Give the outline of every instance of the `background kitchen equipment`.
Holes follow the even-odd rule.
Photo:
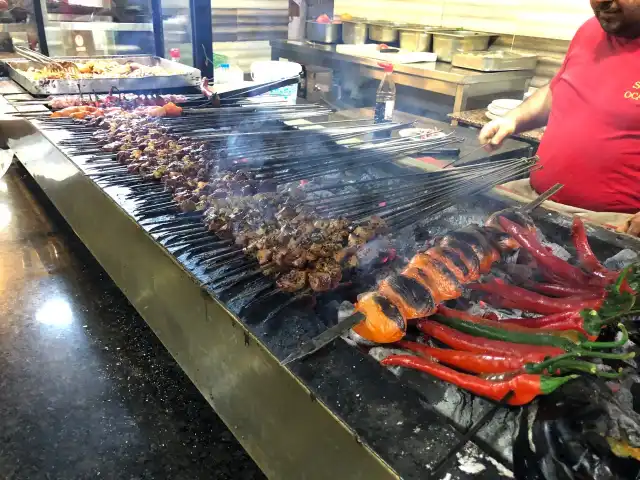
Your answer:
[[[434,53],[428,52],[417,52],[405,51],[401,49],[386,49],[380,50],[378,44],[353,45],[345,44],[336,46],[336,52],[351,55],[368,58],[372,58],[383,61],[390,62],[394,64],[418,63],[427,62],[434,62],[438,59]]]
[[[347,21],[343,20],[342,31],[342,39],[344,44],[363,44],[367,43],[369,26],[364,19],[359,19],[353,18]]]
[[[395,43],[398,39],[398,28],[402,26],[402,25],[389,22],[375,20],[377,21],[368,21],[369,29],[369,37],[372,41],[387,43]]]
[[[332,83],[333,71],[330,69],[322,67],[309,65],[304,67],[304,72],[299,95],[312,103],[324,101],[331,91]]]
[[[400,47],[403,50],[414,52],[426,52],[431,51],[432,43],[432,32],[423,27],[417,26],[409,27],[398,28]]]
[[[443,31],[433,32],[433,50],[438,56],[438,61],[448,62],[452,62],[454,54],[461,52],[488,50],[491,38],[496,36],[492,34],[463,30],[457,31]]]
[[[488,52],[475,52],[455,53],[452,62],[453,66],[481,71],[501,71],[524,70],[535,70],[538,58],[535,54],[524,54],[499,50]]]
[[[321,23],[307,19],[306,26],[306,37],[308,41],[330,44],[340,43],[342,37],[342,23]]]
[[[256,61],[251,64],[250,71],[252,80],[258,83],[265,83],[272,82],[291,77],[299,76],[302,71],[302,66],[296,62],[276,61]],[[299,84],[295,84],[286,86],[267,92],[266,96],[281,98],[286,103],[292,105],[296,104]]]

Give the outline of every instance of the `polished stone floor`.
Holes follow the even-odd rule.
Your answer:
[[[262,479],[263,475],[143,321],[66,225],[50,210],[21,170],[14,166],[0,181],[0,478],[5,480],[72,479]]]

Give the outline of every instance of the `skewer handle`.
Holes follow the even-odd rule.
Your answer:
[[[311,340],[302,344],[297,350],[286,358],[282,363],[283,366],[288,364],[294,361],[303,359],[316,352],[336,339],[348,331],[353,327],[365,319],[365,315],[359,312],[357,312],[341,321],[333,327],[331,327]]]
[[[558,183],[546,191],[541,194],[535,199],[531,202],[521,207],[522,212],[530,212],[541,205],[541,204],[563,188],[563,184]]]

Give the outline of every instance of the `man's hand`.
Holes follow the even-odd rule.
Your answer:
[[[636,214],[628,221],[627,226],[626,233],[630,235],[636,236],[640,236],[640,212]]]
[[[493,120],[483,127],[478,137],[480,144],[486,145],[484,149],[490,152],[500,148],[505,139],[516,131],[516,120],[508,116]]]

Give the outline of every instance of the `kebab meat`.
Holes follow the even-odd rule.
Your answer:
[[[131,110],[141,106],[163,106],[169,103],[177,104],[187,101],[187,97],[180,95],[150,95],[124,94],[114,95],[112,92],[105,96],[96,96],[93,100],[90,95],[75,95],[57,96],[49,101],[48,106],[55,110],[61,110],[68,107],[83,106],[92,106],[100,108],[118,107]]]
[[[62,118],[66,117],[78,120],[82,120],[90,116],[92,120],[106,115],[107,114],[114,115],[123,111],[123,107],[114,107],[102,108],[91,105],[79,105],[66,107],[51,114],[51,118]],[[160,106],[138,106],[130,113],[137,116],[158,117],[179,117],[182,113],[182,108],[170,102]]]
[[[183,212],[203,211],[208,229],[220,237],[232,240],[247,255],[255,259],[263,273],[275,277],[277,287],[284,291],[294,292],[306,289],[317,292],[329,291],[336,288],[342,279],[344,269],[355,268],[358,264],[357,249],[378,236],[387,233],[385,223],[377,217],[356,225],[343,218],[326,219],[315,213],[311,207],[301,204],[304,195],[296,183],[294,188],[285,187],[278,191],[277,185],[267,178],[258,178],[254,172],[243,170],[237,165],[235,171],[228,170],[232,165],[225,164],[222,169],[213,154],[215,144],[169,134],[168,129],[133,111],[95,118],[86,123],[100,127],[93,138],[103,151],[115,153],[117,161],[126,166],[129,172],[136,173],[149,180],[162,182]]]

